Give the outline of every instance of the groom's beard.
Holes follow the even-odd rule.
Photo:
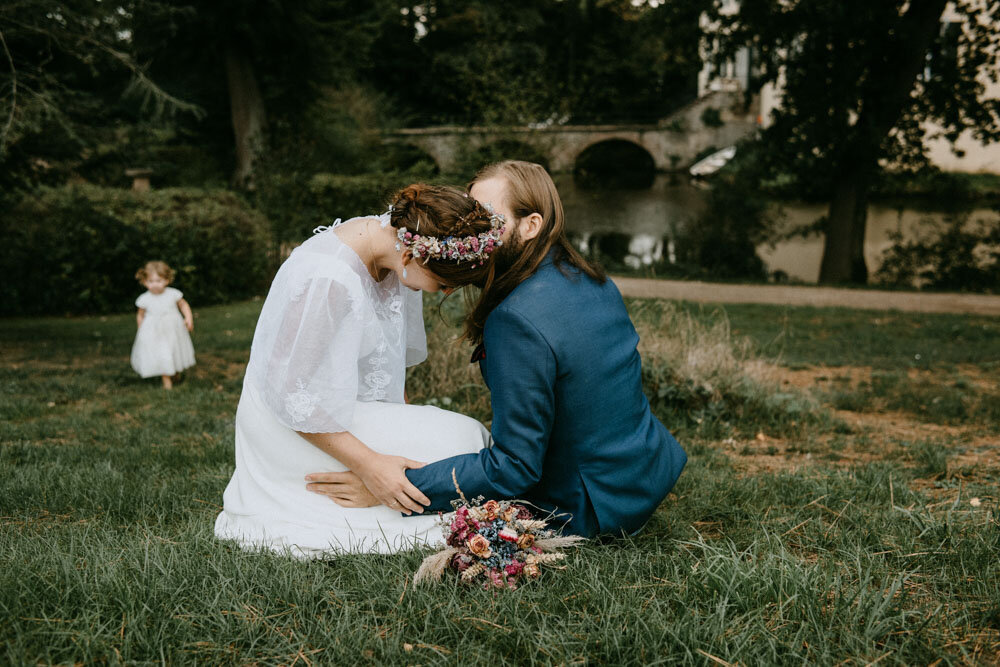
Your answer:
[[[510,236],[494,253],[494,262],[496,275],[501,275],[507,272],[514,264],[524,251],[525,243],[520,235],[518,227],[515,225]]]

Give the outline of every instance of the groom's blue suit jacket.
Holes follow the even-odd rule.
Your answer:
[[[567,265],[556,266],[551,252],[536,272],[517,287],[490,313],[484,328],[485,358],[480,360],[481,371],[490,390],[493,413],[492,445],[477,454],[460,455],[405,472],[410,480],[432,500],[429,510],[451,510],[450,501],[457,497],[452,477],[453,469],[465,497],[518,498],[569,516],[564,532],[586,536],[632,533],[642,526],[672,488],[686,462],[685,451],[652,412],[641,385],[641,360],[636,348],[639,339],[617,288],[609,279],[603,285]]]

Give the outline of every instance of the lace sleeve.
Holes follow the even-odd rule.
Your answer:
[[[358,388],[358,361],[363,335],[363,324],[357,313],[351,287],[329,276],[309,278],[299,282],[278,275],[259,318],[247,374],[266,405],[281,423],[296,431],[320,433],[347,431],[351,425]]]

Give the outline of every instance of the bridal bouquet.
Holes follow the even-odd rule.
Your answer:
[[[426,558],[414,576],[414,584],[424,581],[439,581],[446,570],[455,570],[460,582],[470,584],[481,583],[486,588],[515,588],[522,579],[534,579],[540,576],[542,566],[562,560],[567,555],[557,549],[574,545],[585,539],[577,536],[558,536],[554,530],[547,528],[547,521],[535,519],[528,507],[517,502],[475,499],[471,504],[459,490],[460,500],[453,501],[455,512],[452,518],[444,523],[447,548]]]

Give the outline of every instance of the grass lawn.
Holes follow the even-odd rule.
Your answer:
[[[647,389],[655,408],[692,455],[677,487],[638,537],[573,550],[564,567],[514,592],[409,585],[423,553],[304,562],[238,551],[213,539],[212,525],[233,466],[233,420],[259,301],[198,309],[194,339],[199,363],[173,393],[135,376],[128,365],[134,316],[3,320],[0,326],[0,662],[7,664],[93,663],[430,664],[572,663],[813,664],[994,664],[1000,661],[1000,385],[1000,319],[761,306],[710,307],[629,301],[643,339]],[[445,343],[454,330],[428,306],[432,358],[410,379],[411,400],[440,404],[489,420],[488,395],[465,363],[468,351]]]

